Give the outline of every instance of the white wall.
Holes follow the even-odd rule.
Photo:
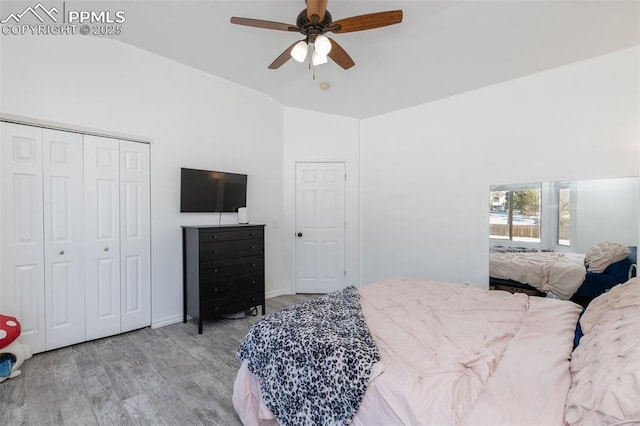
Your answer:
[[[395,275],[405,275],[460,282],[486,287],[488,283],[488,192],[490,184],[632,176],[640,173],[639,158],[638,103],[639,99],[638,84],[640,47],[626,50],[510,81],[457,96],[364,120],[361,124],[362,279],[364,283]]]
[[[289,287],[282,279],[283,257],[280,230],[270,225],[282,219],[282,107],[266,96],[117,41],[91,37],[17,37],[2,37],[1,93],[0,112],[119,133],[138,135],[151,139],[152,277],[152,323],[159,326],[182,318],[181,224],[216,224],[219,216],[212,214],[179,214],[179,170],[180,166],[248,173],[248,207],[252,223],[266,223],[266,292],[273,293]],[[224,222],[237,222],[237,216],[222,217]]]
[[[285,281],[291,283],[294,292],[295,271],[294,267],[295,257],[295,162],[345,162],[347,177],[346,200],[345,204],[347,225],[346,240],[346,266],[348,283],[357,285],[359,281],[359,191],[360,180],[359,137],[359,120],[355,119],[311,111],[284,107],[283,170],[284,194],[284,211],[283,222],[285,254],[287,260]]]

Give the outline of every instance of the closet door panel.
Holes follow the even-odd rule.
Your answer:
[[[43,135],[44,229],[45,285],[46,351],[84,341],[85,340],[84,275],[83,210],[78,204],[83,198],[83,140],[80,134],[44,129]]]
[[[84,135],[84,175],[85,195],[84,199],[85,215],[85,244],[86,262],[85,266],[86,316],[86,339],[93,339],[120,333],[121,324],[120,315],[120,241],[119,164],[119,141],[114,139]]]
[[[151,318],[150,311],[150,202],[149,179],[149,145],[127,141],[120,141],[120,183],[121,205],[120,217],[121,223],[121,292],[122,332],[128,331],[150,325]]]
[[[42,352],[45,346],[43,226],[42,143],[42,129],[34,127],[0,122],[1,145],[0,149],[2,197],[1,222],[1,242],[0,313],[17,317],[21,324],[21,341],[30,345],[34,352]]]

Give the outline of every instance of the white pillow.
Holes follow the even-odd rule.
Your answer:
[[[626,258],[630,255],[631,251],[629,248],[621,244],[612,242],[601,242],[592,247],[585,255],[585,264],[588,271],[597,273],[601,273],[610,265]]]

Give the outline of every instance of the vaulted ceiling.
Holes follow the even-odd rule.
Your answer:
[[[296,40],[302,38],[299,33],[261,29],[230,24],[230,16],[246,17],[295,24],[298,13],[305,8],[304,0],[216,1],[122,1],[115,3],[126,12],[127,20],[119,40],[271,96],[283,105],[359,118],[364,118],[446,97],[630,47],[640,45],[640,1],[553,1],[549,0],[455,1],[400,0],[396,1],[329,0],[327,8],[335,20],[357,15],[401,8],[405,16],[400,24],[367,31],[331,35],[351,56],[357,65],[346,71],[332,62],[310,69],[307,63],[289,61],[276,71],[266,68],[276,57]],[[319,82],[329,82],[329,90],[320,90]]]

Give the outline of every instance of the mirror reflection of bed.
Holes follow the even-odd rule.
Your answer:
[[[491,289],[525,293],[529,295],[568,299],[585,306],[595,297],[636,275],[637,247],[639,232],[639,177],[625,177],[603,179],[490,185],[490,256],[489,269]]]

